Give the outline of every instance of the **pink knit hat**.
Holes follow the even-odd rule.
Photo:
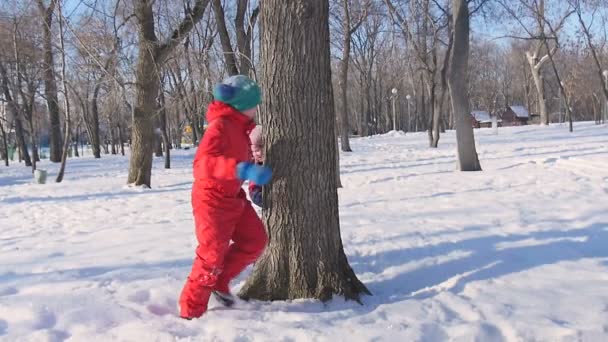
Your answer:
[[[256,127],[251,131],[249,136],[251,141],[251,144],[254,145],[262,146],[263,145],[262,138],[261,133],[262,135],[262,130],[260,125],[256,125]]]

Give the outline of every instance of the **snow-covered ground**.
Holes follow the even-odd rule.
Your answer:
[[[66,179],[60,185],[52,182],[58,166],[42,163],[51,172],[48,185],[32,185],[30,172],[19,164],[0,170],[0,341],[537,341],[608,341],[608,127],[579,122],[571,135],[561,126],[503,128],[494,136],[491,129],[475,130],[483,173],[455,172],[455,138],[452,131],[442,136],[439,149],[427,149],[426,134],[393,134],[352,140],[353,153],[342,155],[341,224],[345,249],[354,270],[375,295],[365,298],[363,306],[337,298],[326,305],[313,301],[240,304],[237,308],[225,310],[212,300],[210,311],[199,320],[184,321],[176,317],[176,300],[190,267],[195,244],[190,204],[191,161],[194,151],[174,151],[173,170],[163,170],[161,158],[155,161],[152,190],[126,188],[127,158],[104,156],[101,161],[85,158],[69,160]],[[246,275],[242,275],[234,286],[236,291]]]

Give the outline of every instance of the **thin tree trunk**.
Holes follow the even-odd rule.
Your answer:
[[[80,137],[79,132],[79,130],[76,131],[76,136],[74,142],[73,140],[74,156],[76,157],[80,157],[78,149],[78,142]]]
[[[30,157],[26,141],[22,122],[20,118],[15,118],[15,131],[17,142],[21,151],[22,158],[25,162],[25,167],[32,167],[32,161]]]
[[[229,75],[235,75],[239,74],[239,69],[237,65],[235,53],[233,49],[231,44],[230,37],[225,21],[225,13],[220,0],[212,0],[212,6],[214,11],[217,24],[218,31],[222,48],[224,54],[224,58],[226,66],[226,70]]]
[[[99,127],[99,115],[97,95],[94,91],[93,99],[92,98],[89,105],[90,109],[89,111],[91,115],[90,135],[91,141],[90,141],[94,158],[98,159],[101,158],[101,147]]]
[[[164,161],[164,165],[165,169],[170,169],[170,146],[171,146],[169,138],[167,131],[167,122],[166,105],[164,93],[163,89],[161,88],[159,96],[160,106],[160,111],[159,122],[160,130],[162,141],[164,148],[164,154],[165,158]]]
[[[340,79],[339,83],[340,89],[340,97],[342,104],[339,114],[340,118],[340,131],[339,129],[341,144],[342,152],[352,152],[349,140],[349,134],[350,128],[348,114],[348,99],[347,95],[348,85],[348,72],[350,59],[351,41],[352,32],[349,5],[348,6],[349,0],[342,0],[343,8],[343,44],[342,59],[340,63]]]
[[[40,159],[38,151],[37,138],[37,136],[35,132],[35,127],[34,127],[32,115],[34,113],[29,113],[28,118],[28,123],[30,130],[30,139],[32,147],[32,171],[36,170],[37,165],[36,163],[41,160]]]
[[[596,72],[602,85],[602,93],[604,97],[604,102],[608,104],[608,84],[606,78],[603,74],[604,70],[602,67],[600,59],[597,52],[597,48],[593,44],[592,40],[593,36],[590,31],[590,27],[587,26],[584,21],[580,6],[582,4],[577,3],[576,13],[586,39],[588,48],[591,52],[594,62],[596,66]]]
[[[53,162],[60,162],[62,158],[62,137],[59,108],[58,102],[57,87],[54,68],[52,28],[53,12],[59,0],[52,0],[47,8],[44,5],[43,0],[38,0],[38,6],[43,18],[42,24],[43,28],[44,73],[45,95],[48,107],[51,130],[50,133],[50,152],[49,159]]]
[[[163,155],[163,149],[162,138],[160,134],[160,117],[158,117],[154,120],[155,122],[155,140],[154,153],[155,157],[162,157]],[[160,112],[161,109],[159,105],[159,108],[157,108],[157,112],[161,113]]]
[[[340,171],[340,155],[339,150],[340,152],[339,145],[339,140],[337,135],[336,133],[338,132],[335,132],[336,136],[335,143],[336,141],[336,181],[337,185],[336,186],[337,188],[341,188],[343,187],[341,182]],[[337,125],[336,123],[336,127],[337,129]]]
[[[262,4],[262,29],[261,41],[262,79],[266,98],[274,100],[263,102],[262,124],[265,128],[268,147],[267,163],[274,171],[274,181],[264,188],[264,216],[269,234],[269,244],[261,258],[256,262],[254,271],[240,292],[240,297],[266,300],[284,300],[300,298],[315,298],[325,301],[338,294],[348,299],[359,300],[361,293],[369,294],[367,288],[359,281],[348,263],[341,240],[339,224],[336,170],[335,112],[331,79],[328,13],[329,5],[327,0],[264,0]],[[298,201],[280,200],[287,195],[298,197]],[[297,165],[305,165],[310,172],[303,172]],[[297,99],[289,95],[299,93]],[[297,164],[288,161],[298,160]]]
[[[439,128],[439,118],[440,114],[439,107],[437,103],[437,93],[436,89],[437,85],[435,81],[431,80],[432,83],[429,87],[429,107],[429,124],[428,128],[429,146],[432,148],[437,148],[440,135]]]
[[[197,146],[199,141],[199,137],[201,137],[202,140],[202,134],[199,134],[199,127],[196,119],[193,118],[190,122],[192,130],[192,137],[193,145],[196,146]]]
[[[110,148],[112,156],[117,154],[116,145],[116,141],[114,129],[115,129],[114,124],[112,118],[113,113],[109,113],[108,116],[108,128],[110,136]]]
[[[546,105],[546,101],[544,89],[544,82],[542,74],[541,75],[542,67],[548,57],[546,54],[540,61],[535,55],[530,55],[528,52],[527,57],[531,70],[532,77],[536,88],[537,95],[539,108],[540,120],[542,125],[549,125],[549,120]]]
[[[5,166],[9,167],[9,155],[8,148],[7,135],[3,125],[1,121],[0,123],[0,133],[2,134],[3,148],[3,155],[2,155],[5,162]]]
[[[125,152],[124,145],[125,141],[124,140],[121,126],[119,121],[117,125],[119,141],[121,153],[122,156],[125,156]]]
[[[572,112],[570,106],[569,98],[566,93],[564,87],[563,83],[560,76],[555,63],[552,52],[549,52],[548,57],[558,84],[561,93],[564,101],[566,113],[569,123],[569,131],[573,133],[573,125]],[[548,51],[550,50],[548,44],[547,39],[543,39],[543,43]],[[548,116],[547,118],[547,125],[548,123]],[[552,50],[556,52],[556,49]]]
[[[60,168],[56,180],[57,183],[62,182],[64,176],[66,164],[71,137],[71,127],[70,106],[67,81],[66,76],[66,64],[65,57],[66,53],[64,40],[63,25],[63,15],[61,3],[60,1],[58,5],[59,19],[60,49],[61,49],[61,77],[63,89],[64,99],[65,123],[65,134]]]
[[[454,110],[456,122],[456,132],[459,167],[461,171],[480,171],[481,167],[476,150],[473,130],[470,119],[469,100],[469,75],[468,71],[469,55],[469,36],[470,32],[469,19],[468,1],[464,0],[452,0],[453,7],[454,29],[454,33],[452,53],[450,62],[448,83],[452,96],[452,105]]]
[[[17,145],[21,151],[19,160],[24,159],[27,167],[33,166],[32,164],[27,147],[23,125],[21,118],[20,109],[15,101],[15,98],[11,94],[9,84],[9,80],[6,68],[0,62],[0,83],[2,92],[4,96],[10,117],[14,119],[16,139]]]

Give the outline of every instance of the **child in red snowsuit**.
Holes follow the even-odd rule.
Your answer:
[[[219,293],[223,297],[230,296],[229,283],[235,277],[248,265],[254,262],[261,254],[267,244],[267,236],[262,223],[241,187],[245,179],[261,185],[268,183],[272,175],[268,168],[251,162],[249,133],[256,126],[253,122],[256,107],[261,101],[260,87],[246,76],[239,75],[230,77],[214,87],[214,100],[208,107],[207,120],[209,124],[195,157],[193,167],[194,181],[192,191],[192,202],[196,236],[199,243],[191,272],[182,291],[179,301],[180,317],[187,319],[200,317],[207,309],[208,302],[212,292]]]

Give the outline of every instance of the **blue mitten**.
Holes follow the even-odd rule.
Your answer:
[[[248,180],[252,181],[256,184],[260,185],[264,185],[268,183],[272,176],[272,171],[268,167],[262,166],[247,162],[241,162],[237,164],[236,173],[237,177],[242,180]]]

